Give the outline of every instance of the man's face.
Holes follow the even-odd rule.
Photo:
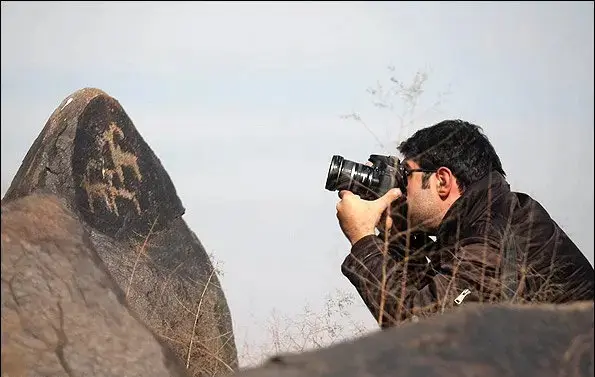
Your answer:
[[[418,172],[408,172],[407,185],[407,208],[408,206],[409,228],[412,230],[419,230],[430,231],[434,230],[439,222],[438,216],[439,208],[438,204],[439,198],[436,188],[436,179],[435,174],[432,174],[426,184],[423,183],[423,175],[428,173]],[[413,161],[405,160],[403,163],[410,169],[420,169],[419,165]]]

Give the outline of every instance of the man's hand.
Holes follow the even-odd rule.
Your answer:
[[[398,189],[392,189],[383,196],[373,201],[362,200],[358,195],[346,190],[339,191],[339,197],[342,199],[336,204],[337,216],[341,229],[352,245],[365,236],[375,234],[375,229],[379,222],[383,213],[390,205],[390,204],[401,196],[401,191]],[[388,216],[388,221],[390,220],[390,216]]]

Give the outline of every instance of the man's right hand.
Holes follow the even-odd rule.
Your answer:
[[[391,203],[398,199],[401,195],[400,190],[396,188],[388,191],[384,196],[372,201],[364,200],[358,196],[349,191],[343,190],[338,193],[341,199],[337,204],[337,216],[341,229],[352,245],[365,236],[375,234],[374,229],[378,226],[383,213],[389,208]]]

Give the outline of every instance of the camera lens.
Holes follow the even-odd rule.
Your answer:
[[[331,160],[328,172],[326,181],[325,188],[330,191],[335,191],[337,186],[337,182],[342,165],[344,160],[342,156],[334,155]]]
[[[373,169],[368,166],[347,160],[340,156],[334,155],[332,158],[328,172],[325,187],[328,191],[347,190],[357,193],[356,186],[361,185],[365,187],[369,187],[372,186],[372,175]]]

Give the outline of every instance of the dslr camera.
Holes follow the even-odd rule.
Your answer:
[[[409,171],[407,166],[394,156],[370,155],[369,159],[371,166],[350,161],[338,155],[334,155],[331,161],[326,180],[325,188],[330,191],[348,190],[366,200],[374,200],[384,195],[392,188],[399,188],[404,195],[392,204],[392,210],[393,226],[401,232],[394,240],[395,247],[399,247],[399,251],[393,251],[403,258],[405,248],[421,251],[435,243],[422,231],[410,229],[406,232],[402,231],[408,229],[408,207],[406,201],[406,190]]]
[[[348,190],[366,200],[374,200],[384,195],[392,188],[399,188],[404,196],[406,195],[407,179],[407,173],[405,165],[401,163],[399,159],[393,156],[372,155],[367,160],[373,164],[370,166],[345,159],[341,156],[337,155],[333,156],[328,170],[325,188],[330,191]]]

